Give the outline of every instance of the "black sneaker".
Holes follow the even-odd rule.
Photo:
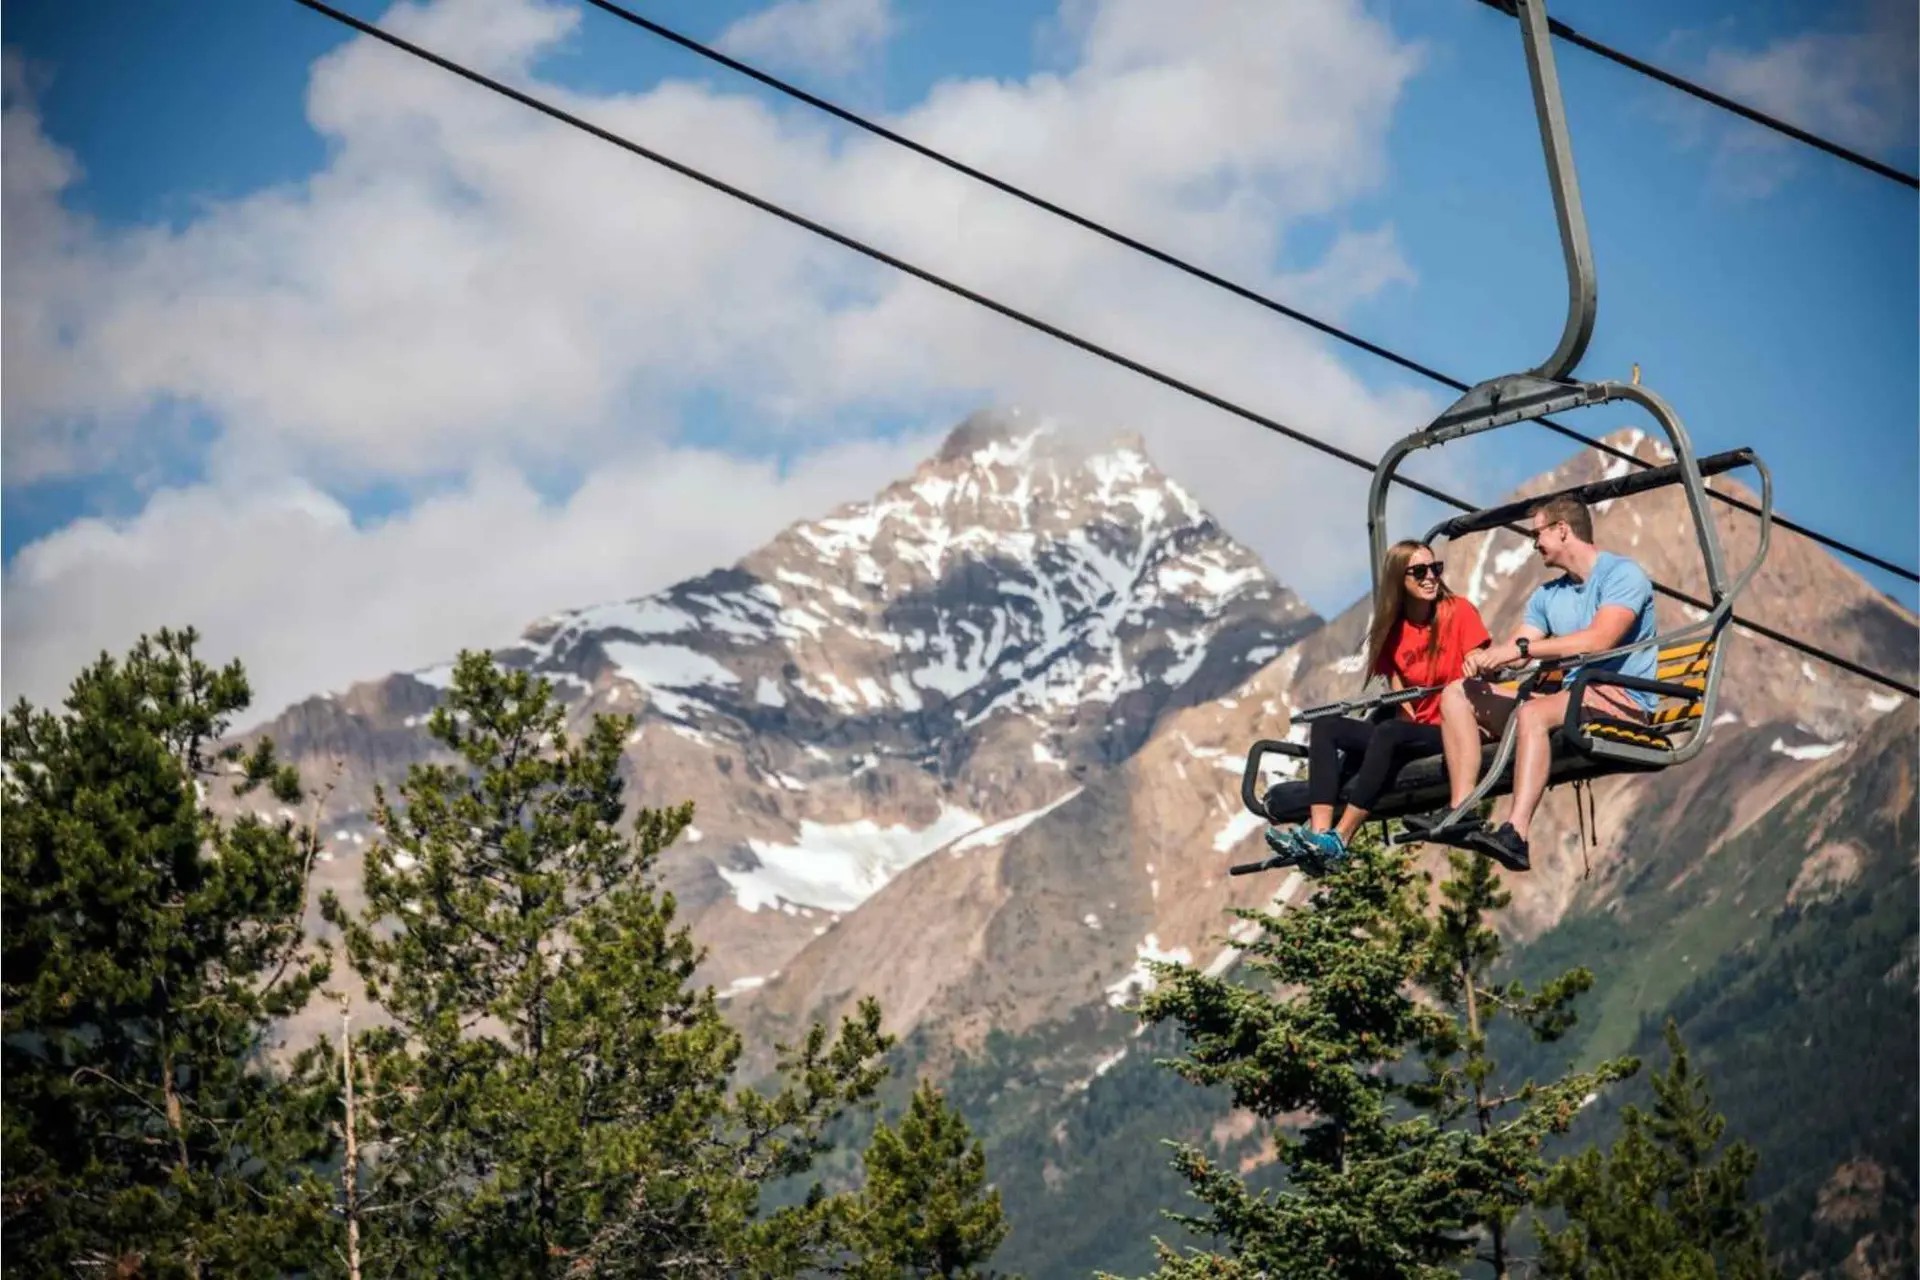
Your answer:
[[[1488,834],[1485,822],[1471,813],[1452,826],[1442,827],[1437,825],[1446,815],[1441,813],[1427,818],[1403,820],[1414,841],[1445,845],[1466,849],[1476,848],[1472,841]]]
[[[1470,848],[1483,853],[1509,870],[1523,872],[1530,870],[1529,843],[1516,832],[1511,823],[1502,823],[1497,830],[1480,829],[1468,837]]]

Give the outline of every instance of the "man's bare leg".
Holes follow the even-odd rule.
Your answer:
[[[1309,824],[1312,830],[1319,831],[1325,831],[1333,827],[1333,806],[1324,804],[1310,805],[1309,816]]]
[[[1343,843],[1351,844],[1355,835],[1368,816],[1368,811],[1349,805],[1343,812],[1336,830]]]
[[[1549,737],[1554,726],[1564,720],[1569,693],[1563,692],[1530,699],[1520,707],[1515,732],[1512,803],[1507,821],[1524,841],[1528,838],[1531,819],[1546,786],[1551,764]]]

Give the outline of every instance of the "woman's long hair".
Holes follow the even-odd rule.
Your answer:
[[[1415,538],[1395,542],[1387,551],[1379,580],[1382,588],[1373,603],[1373,615],[1369,631],[1363,679],[1371,679],[1391,637],[1405,613],[1406,597],[1404,578],[1412,554],[1427,545]],[[1454,596],[1442,580],[1438,585],[1428,642],[1428,655],[1430,659],[1438,655],[1441,628],[1442,607]]]

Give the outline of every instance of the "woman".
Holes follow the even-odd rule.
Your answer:
[[[1277,851],[1295,856],[1310,867],[1335,865],[1347,857],[1347,844],[1407,760],[1441,752],[1440,693],[1399,704],[1392,718],[1377,723],[1332,716],[1312,722],[1309,755],[1309,825],[1282,833],[1269,828],[1266,840]],[[1386,676],[1393,689],[1442,686],[1461,677],[1466,655],[1491,643],[1483,619],[1471,602],[1452,593],[1442,582],[1443,565],[1423,542],[1405,539],[1388,549],[1380,581],[1383,585],[1369,630],[1365,668],[1371,676]],[[1342,781],[1351,774],[1347,805],[1335,826],[1334,809]]]

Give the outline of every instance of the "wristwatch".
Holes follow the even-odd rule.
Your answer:
[[[1515,643],[1522,662],[1530,661],[1530,640],[1525,637],[1520,637]]]

